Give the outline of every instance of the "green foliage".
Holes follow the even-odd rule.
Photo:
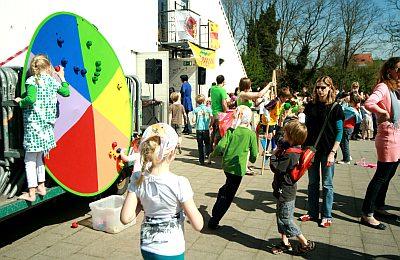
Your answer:
[[[251,79],[252,83],[252,87],[253,89],[257,89],[258,87],[262,86],[265,81],[265,72],[262,60],[261,61],[260,55],[258,49],[254,48],[250,48],[246,53],[242,55],[243,59],[243,62],[247,72],[247,76]]]
[[[248,76],[252,82],[252,86],[255,90],[266,82],[271,80],[272,70],[275,69],[279,62],[279,57],[276,53],[276,49],[278,44],[277,35],[279,28],[279,21],[276,21],[275,4],[273,4],[268,7],[266,11],[262,11],[258,19],[252,20],[250,19],[247,23],[248,34],[247,41],[247,50],[245,54],[243,54],[243,62]]]
[[[286,60],[286,74],[281,77],[280,82],[280,86],[289,86],[292,91],[300,91],[304,86],[308,86],[310,84],[310,80],[308,76],[313,71],[306,71],[306,67],[308,63],[309,46],[304,44],[296,59],[297,62],[295,63]]]
[[[259,42],[260,54],[261,59],[264,65],[265,73],[267,75],[272,75],[272,71],[276,68],[279,62],[279,57],[276,52],[278,44],[277,36],[279,28],[280,22],[276,20],[276,15],[275,2],[269,6],[265,12],[263,10],[261,13],[257,25],[257,34]],[[271,78],[268,76],[268,80]]]

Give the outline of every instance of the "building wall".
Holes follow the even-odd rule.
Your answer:
[[[0,25],[0,62],[5,60],[18,51],[29,45],[32,37],[39,24],[48,16],[54,13],[62,11],[71,12],[81,16],[96,26],[113,48],[119,60],[126,75],[136,75],[136,53],[143,52],[155,52],[159,49],[157,44],[158,36],[158,7],[157,0],[139,1],[128,1],[120,0],[106,1],[84,0],[66,0],[62,1],[56,0],[0,0],[0,14],[2,18]],[[6,64],[6,66],[24,66],[25,55],[23,54]]]

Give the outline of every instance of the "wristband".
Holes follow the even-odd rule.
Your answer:
[[[332,152],[335,156],[337,153],[337,151],[331,150],[331,154]]]

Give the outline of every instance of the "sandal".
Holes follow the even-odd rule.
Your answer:
[[[314,242],[310,240],[307,240],[307,245],[303,247],[300,242],[297,247],[297,253],[300,254],[304,254],[309,252],[315,249],[315,245],[316,246]]]
[[[282,242],[281,240],[280,244],[276,245],[277,246],[272,247],[271,251],[273,255],[274,254],[277,255],[286,252],[284,253],[291,252],[293,251],[292,245],[291,247],[290,241],[288,245],[284,244],[283,240]]]

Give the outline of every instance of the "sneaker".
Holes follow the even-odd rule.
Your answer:
[[[316,243],[310,240],[307,240],[307,245],[305,246],[303,246],[299,243],[297,247],[297,254],[300,254],[301,255],[309,252],[315,249],[316,245],[314,244]]]
[[[282,240],[280,243],[280,244],[273,246],[271,252],[273,253],[271,254],[277,255],[283,253],[288,253],[293,251],[293,249],[290,243],[286,245]]]
[[[207,164],[211,164],[211,157],[208,157],[206,161]]]
[[[325,219],[327,218],[323,219],[322,220],[320,224],[320,226],[326,228],[331,226],[332,222],[332,220],[330,219]]]
[[[304,216],[301,216],[300,215],[299,220],[304,222],[308,221],[312,221],[315,219],[309,215],[302,215]]]
[[[342,160],[340,161],[336,161],[337,164],[345,164],[349,165],[350,163],[350,161],[346,161]]]
[[[266,157],[271,157],[272,155],[272,153],[268,151],[266,151],[265,154]]]

